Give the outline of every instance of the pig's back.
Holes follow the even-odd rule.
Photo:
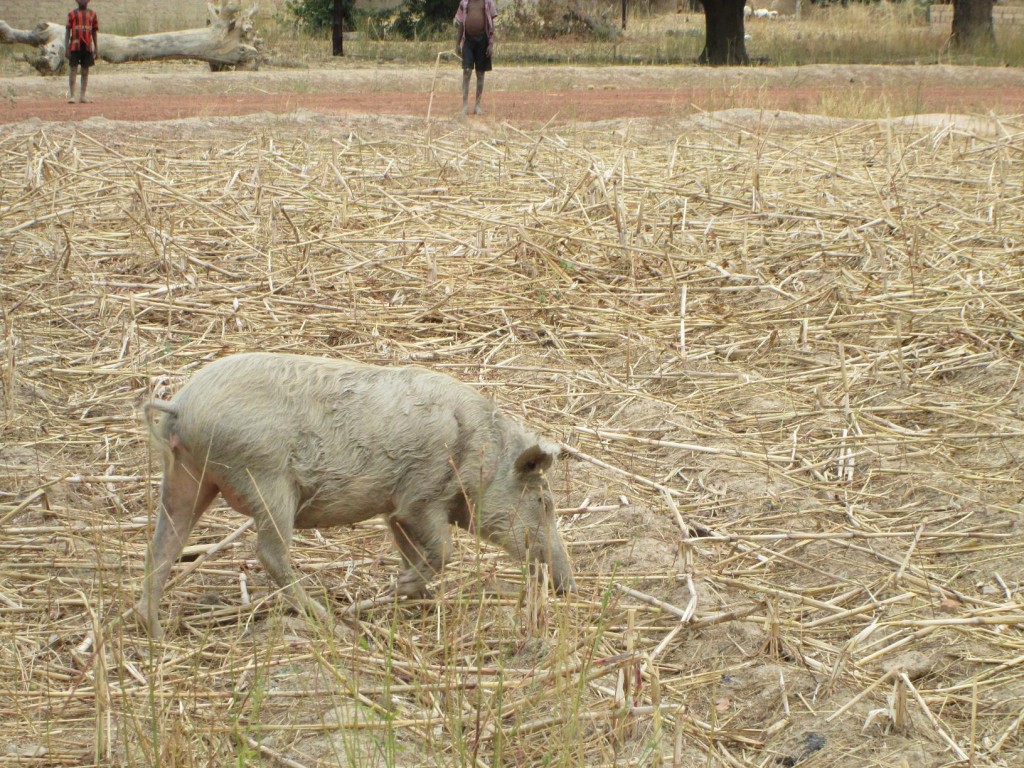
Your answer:
[[[228,484],[248,476],[285,475],[300,488],[303,498],[327,505],[365,493],[388,494],[388,498],[365,498],[363,504],[376,508],[386,505],[393,496],[413,488],[426,494],[445,494],[454,486],[452,466],[460,466],[469,453],[493,453],[499,416],[492,403],[475,390],[443,374],[416,367],[385,367],[296,355],[255,353],[224,357],[199,371],[173,401],[178,413],[176,432],[197,459],[207,457]]]

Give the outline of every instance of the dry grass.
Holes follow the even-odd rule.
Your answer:
[[[949,26],[928,23],[926,7],[903,1],[822,5],[804,4],[800,17],[785,15],[771,21],[751,17],[745,23],[746,49],[753,62],[775,66],[800,66],[812,64],[846,64],[921,65],[947,64],[1016,67],[1024,66],[1024,26],[996,24],[997,47],[970,52],[949,49]],[[570,4],[600,23],[602,33],[587,36],[572,32],[547,38],[531,14],[517,20],[513,4],[503,8],[499,21],[498,61],[502,68],[519,65],[596,64],[683,65],[695,63],[704,46],[705,20],[701,12],[676,13],[676,2],[630,3],[626,29],[622,31],[620,5],[587,0]],[[356,63],[426,65],[433,64],[439,50],[451,48],[452,34],[447,24],[419,39],[406,40],[390,30],[395,15],[356,14],[354,38],[345,42],[345,58],[332,57],[329,30],[311,35],[279,1],[260,4],[257,26],[267,59],[262,69],[343,68]],[[131,62],[116,66],[118,72],[154,72],[209,71],[203,62]],[[0,46],[0,76],[36,75],[23,58],[29,51],[25,46]],[[109,28],[116,34],[133,35],[149,29],[148,19]],[[195,27],[196,18],[184,14],[177,23],[169,20],[162,31]],[[114,70],[101,64],[100,73]]]
[[[1012,765],[1024,760],[1021,460],[1024,453],[1022,123],[1007,119],[992,135],[959,129],[825,122],[791,125],[736,113],[721,121],[531,131],[444,121],[233,120],[141,126],[11,126],[0,131],[0,415],[0,752],[8,765],[490,765],[867,766]],[[248,532],[211,553],[245,521],[225,508],[207,515],[192,539],[191,566],[167,592],[168,641],[150,645],[121,614],[137,595],[157,479],[135,414],[142,400],[174,390],[196,368],[226,352],[279,349],[391,364],[417,362],[477,383],[507,410],[566,443],[571,456],[553,479],[582,589],[576,598],[555,601],[525,582],[509,558],[466,539],[431,603],[379,607],[365,615],[360,638],[284,613],[254,559]],[[382,592],[398,560],[380,524],[299,534],[293,555],[301,572],[339,608]],[[514,585],[511,593],[495,594],[494,579]]]

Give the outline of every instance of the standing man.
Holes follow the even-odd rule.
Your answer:
[[[474,114],[478,115],[482,114],[480,103],[483,90],[485,73],[492,70],[492,59],[497,11],[494,0],[461,0],[454,19],[457,31],[456,54],[462,56],[463,78],[463,102],[462,113],[467,115],[469,88],[472,71],[476,69],[476,96]]]
[[[81,88],[78,103],[85,103],[89,101],[86,96],[89,70],[98,55],[98,19],[96,13],[88,9],[89,0],[77,0],[77,9],[69,11],[65,35],[65,49],[69,66],[69,85],[67,97],[68,103],[75,103],[74,94],[78,69],[81,65]]]

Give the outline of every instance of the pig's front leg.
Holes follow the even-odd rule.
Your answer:
[[[274,583],[279,587],[282,594],[296,610],[322,620],[327,616],[326,607],[309,597],[291,563],[290,550],[295,517],[298,509],[299,497],[297,490],[284,480],[275,480],[249,484],[240,494],[243,507],[250,511],[257,523],[256,555]]]
[[[410,597],[427,597],[430,593],[425,584],[440,571],[449,557],[451,547],[450,528],[447,517],[447,513],[442,505],[433,505],[390,515],[388,519],[395,541],[401,553],[404,567],[399,575],[395,591],[399,595]]]

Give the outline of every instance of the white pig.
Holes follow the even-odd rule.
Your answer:
[[[200,370],[170,402],[153,401],[144,408],[150,432],[163,457],[164,473],[154,539],[148,554],[145,581],[136,613],[152,637],[163,634],[157,613],[166,580],[196,522],[220,492],[236,511],[256,519],[258,558],[285,595],[299,608],[322,616],[325,608],[307,596],[290,563],[289,548],[293,529],[347,525],[382,514],[388,522],[404,563],[395,591],[406,596],[426,595],[425,583],[443,566],[450,549],[450,523],[476,532],[522,561],[546,563],[558,592],[576,588],[567,554],[557,530],[552,498],[545,475],[559,451],[557,446],[538,438],[505,416],[481,393],[447,375],[416,367],[385,367],[289,354],[253,353],[225,357]]]

